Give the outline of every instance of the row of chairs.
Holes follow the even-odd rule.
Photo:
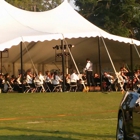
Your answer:
[[[53,87],[51,90],[47,83],[45,83],[45,86],[41,84],[35,83],[34,82],[35,86],[35,87],[30,86],[32,85],[26,84],[25,84],[23,89],[24,91],[24,93],[35,92],[62,92],[62,85],[61,84],[59,85],[52,85]],[[7,88],[7,92],[14,92],[14,89],[8,81],[7,80],[7,84],[3,85],[8,87],[5,88]],[[78,88],[76,84],[74,85],[70,85],[69,92],[76,92]],[[20,90],[21,92],[22,90],[22,85],[17,85]]]
[[[62,92],[62,85],[61,84],[57,85],[53,85],[53,89],[51,90],[47,83],[45,83],[45,88],[44,85],[42,85],[35,83],[35,88],[34,92]],[[28,83],[25,87],[25,89],[24,93],[27,93],[32,91],[33,90],[33,86],[32,88]],[[69,91],[72,92],[76,92],[78,88],[76,84],[74,85],[70,85],[70,87]]]

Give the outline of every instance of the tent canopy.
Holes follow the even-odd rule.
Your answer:
[[[9,41],[13,40],[14,44],[10,44],[7,46],[11,46],[19,43],[19,41],[25,41],[29,42],[33,41],[37,41],[54,40],[63,39],[62,35],[62,33],[64,37],[69,39],[74,38],[79,38],[79,37],[83,38],[88,37],[86,38],[92,37],[103,36],[101,37],[107,38],[111,40],[127,43],[132,43],[131,39],[121,37],[112,35],[104,31],[91,23],[84,18],[73,9],[66,0],[56,8],[49,11],[41,12],[31,12],[19,9],[9,4],[3,0],[1,0],[0,3],[0,29],[2,34],[2,38],[0,40],[0,45]],[[134,40],[133,42],[137,45],[140,45],[139,41]]]
[[[38,63],[42,64],[51,63],[54,61],[54,51],[52,47],[56,45],[61,45],[60,41],[64,38],[67,40],[68,44],[73,44],[75,47],[71,49],[77,64],[84,62],[86,58],[90,58],[94,63],[98,63],[98,37],[103,37],[108,48],[114,61],[122,61],[124,62],[129,61],[130,57],[129,52],[129,44],[135,44],[140,47],[140,41],[128,38],[113,35],[106,32],[91,23],[84,18],[73,9],[66,0],[56,8],[49,11],[41,12],[31,12],[19,9],[9,4],[3,0],[0,0],[0,29],[1,33],[0,42],[0,51],[2,51],[6,48],[10,48],[9,53],[9,57],[4,59],[3,58],[3,62],[15,63],[20,62],[20,48],[18,44],[23,41],[23,62],[28,63],[30,62],[25,46],[28,48],[29,52],[34,63]],[[109,60],[105,50],[102,43],[100,43],[101,48],[101,52],[102,62],[107,63]],[[136,54],[134,60],[138,60],[138,56]]]

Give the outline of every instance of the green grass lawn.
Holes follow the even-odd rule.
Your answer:
[[[23,93],[4,93],[0,94],[0,140],[115,140],[116,127],[117,119],[117,112],[119,104],[123,95],[119,92],[110,92],[109,94],[98,92],[92,92],[86,93],[82,92],[70,93]]]

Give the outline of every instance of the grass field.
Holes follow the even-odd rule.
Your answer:
[[[116,127],[117,119],[117,112],[119,104],[123,95],[119,92],[112,92],[108,93],[94,92],[85,93],[81,92],[71,93],[28,93],[24,94],[20,93],[4,93],[0,94],[0,140],[115,140]]]

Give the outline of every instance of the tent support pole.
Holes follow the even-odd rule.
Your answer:
[[[21,60],[20,59],[21,63],[21,76],[22,88],[22,94],[23,92],[23,63],[22,50],[22,42],[20,42],[20,54],[21,58],[20,56]]]
[[[129,69],[131,69],[131,73],[132,83],[131,82],[132,86],[132,91],[133,89],[133,49],[131,43],[130,46],[130,64],[131,68]]]
[[[13,63],[13,75],[15,75],[15,63]]]
[[[62,52],[62,68],[63,80],[62,89],[64,93],[65,90],[65,61],[64,48],[64,44],[63,40],[61,40]]]
[[[100,88],[101,92],[103,88],[102,87],[102,79],[101,66],[101,57],[100,44],[100,37],[98,37],[98,56],[99,64],[99,68],[100,80],[100,84],[101,90]]]

